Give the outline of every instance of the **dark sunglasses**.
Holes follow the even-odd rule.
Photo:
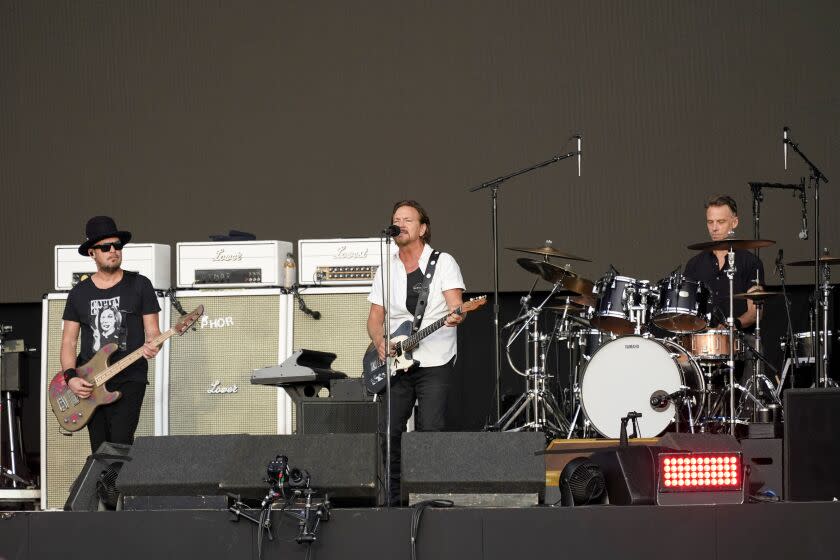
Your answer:
[[[117,251],[121,251],[124,246],[122,242],[112,242],[110,243],[104,243],[96,245],[91,246],[92,249],[98,249],[106,253],[110,252],[112,247]]]

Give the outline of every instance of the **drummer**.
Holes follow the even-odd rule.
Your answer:
[[[724,323],[729,314],[729,288],[727,250],[702,251],[688,261],[683,274],[689,279],[702,282],[708,286],[712,294],[714,306],[710,328]],[[732,197],[725,195],[711,197],[705,204],[706,224],[711,240],[716,241],[724,240],[733,234],[738,225],[737,204]],[[736,294],[760,289],[764,282],[764,271],[762,261],[749,250],[735,249],[735,271],[733,286]],[[733,311],[736,329],[750,331],[756,322],[756,308],[751,300],[735,299]]]

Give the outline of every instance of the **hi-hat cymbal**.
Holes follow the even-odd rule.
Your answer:
[[[722,240],[697,243],[686,246],[691,250],[711,251],[718,250],[729,250],[731,246],[732,250],[742,249],[753,249],[767,247],[775,244],[775,241],[763,239],[744,239],[730,238]]]
[[[819,257],[819,261],[821,265],[835,265],[840,264],[840,258],[827,255],[823,255]],[[787,263],[787,265],[792,266],[814,266],[814,260],[812,259],[810,260],[804,260]]]
[[[742,299],[756,301],[763,301],[782,294],[783,292],[759,290],[755,290],[757,291],[742,293],[738,293],[733,296],[736,299]]]
[[[553,257],[566,260],[574,260],[586,262],[592,262],[591,259],[559,251],[552,246],[549,241],[543,247],[506,247],[507,250],[522,252],[549,257]]]

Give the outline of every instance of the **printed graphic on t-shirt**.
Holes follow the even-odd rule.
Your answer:
[[[124,318],[120,310],[120,296],[107,299],[91,300],[90,305],[91,325],[93,332],[93,350],[96,352],[104,345],[111,342],[115,342],[119,343],[119,339]]]

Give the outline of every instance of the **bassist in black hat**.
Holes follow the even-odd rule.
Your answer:
[[[69,294],[64,311],[60,359],[66,382],[78,398],[89,398],[93,385],[76,374],[76,365],[86,363],[106,344],[115,343],[120,346],[111,359],[111,364],[142,346],[144,356],[147,360],[155,357],[160,348],[147,342],[160,334],[158,314],[160,309],[152,284],[145,276],[122,270],[122,247],[131,240],[131,232],[118,230],[113,219],[106,216],[96,216],[87,221],[85,242],[80,245],[78,253],[93,258],[97,271],[74,286]],[[146,360],[138,360],[105,384],[108,391],[119,390],[123,396],[111,404],[97,409],[87,425],[93,453],[104,442],[131,444],[139,421],[142,404],[146,389],[148,364]],[[77,356],[76,349],[81,334],[80,350]]]

